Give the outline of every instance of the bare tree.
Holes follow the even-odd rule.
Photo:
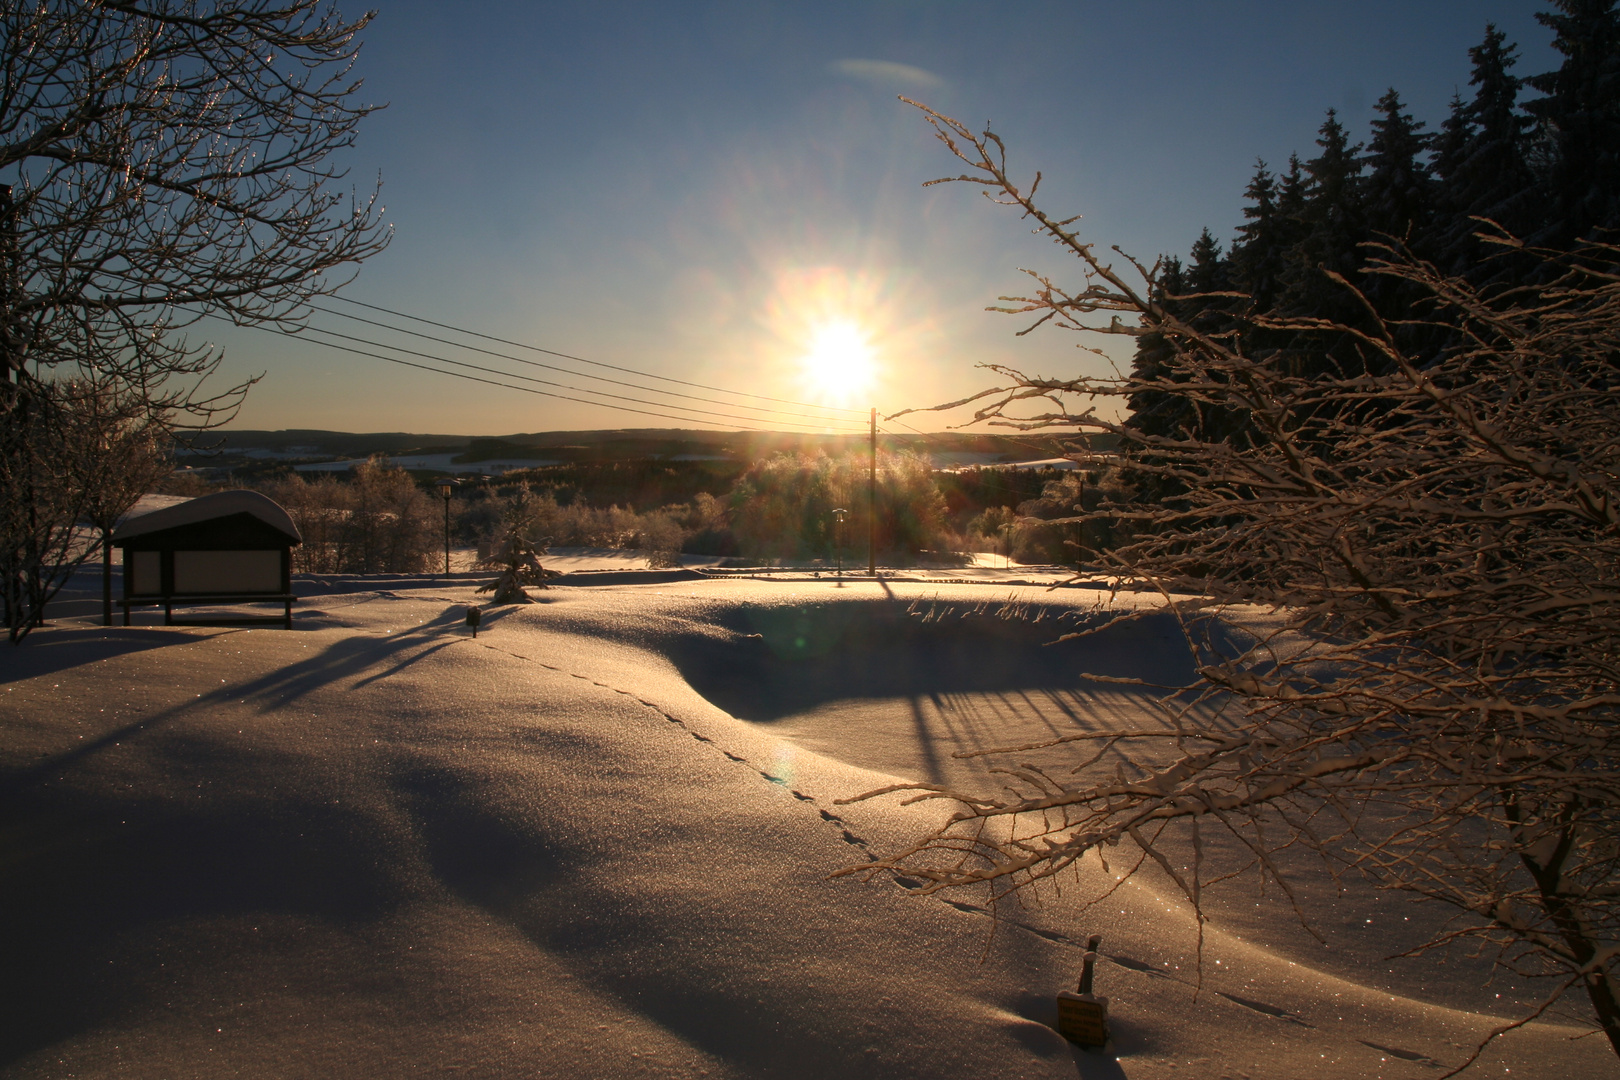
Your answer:
[[[48,382],[83,377],[142,403],[153,422],[206,427],[230,417],[251,382],[212,394],[201,383],[221,362],[217,349],[193,341],[187,330],[209,316],[243,324],[300,324],[310,299],[343,285],[354,265],[387,243],[372,192],[364,197],[338,190],[344,175],[334,156],[352,144],[358,124],[372,107],[355,103],[357,35],[370,16],[346,24],[327,0],[39,0],[0,6],[0,411],[10,431],[31,431],[54,414]],[[34,467],[19,458],[0,471],[18,483]],[[7,571],[29,573],[20,549],[7,549]],[[5,497],[43,509],[48,500],[13,492]]]
[[[1084,751],[1079,768],[1061,778],[1035,764],[1009,769],[1010,792],[992,795],[913,784],[883,789],[956,802],[950,822],[876,864],[921,879],[923,891],[987,883],[1000,894],[1052,877],[1094,852],[1124,875],[1155,865],[1197,906],[1214,869],[1200,855],[1212,830],[1232,838],[1252,872],[1289,886],[1280,853],[1291,847],[1454,910],[1456,919],[1417,952],[1470,940],[1488,944],[1500,965],[1552,982],[1543,1003],[1489,1038],[1539,1016],[1569,991],[1583,991],[1602,1030],[1620,1054],[1620,885],[1620,641],[1620,274],[1620,248],[1595,244],[1572,253],[1531,251],[1483,222],[1480,236],[1537,263],[1539,285],[1483,294],[1392,245],[1372,252],[1370,272],[1422,291],[1422,321],[1446,346],[1419,358],[1344,278],[1333,279],[1366,313],[1359,326],[1264,316],[1226,293],[1235,320],[1305,345],[1327,333],[1352,339],[1372,374],[1305,376],[1285,352],[1249,354],[1243,335],[1185,324],[1158,300],[1157,267],[1102,252],[1045,212],[1007,170],[1002,141],[924,108],[938,136],[969,170],[951,180],[981,185],[992,200],[1015,207],[1080,262],[1081,285],[1069,289],[1038,273],[1031,296],[1005,297],[1003,309],[1083,333],[1159,334],[1172,348],[1156,377],[1042,378],[995,366],[1003,385],[973,397],[979,419],[1024,429],[1059,428],[1118,436],[1118,453],[1082,453],[1088,464],[1148,479],[1162,501],[1102,507],[1130,539],[1100,557],[1122,587],[1156,590],[1185,626],[1200,677],[1161,700],[1162,722],[1057,740]],[[1171,435],[1143,435],[1104,406],[1147,392],[1180,397],[1188,410],[1243,418],[1243,437],[1202,435],[1189,424]]]
[[[112,625],[111,565],[112,533],[119,519],[173,470],[171,430],[163,415],[154,416],[141,401],[118,384],[68,383],[69,409],[65,416],[66,483],[83,494],[83,519],[98,533],[102,560],[103,625]]]
[[[45,607],[78,567],[99,549],[103,556],[103,622],[111,625],[111,533],[119,518],[172,469],[170,430],[163,417],[152,417],[145,403],[119,385],[76,379],[50,381],[36,385],[11,414],[0,443],[0,514],[0,552],[7,561],[4,570],[6,588],[0,594],[0,610],[12,641],[20,641],[32,627],[43,624]]]
[[[26,394],[17,395],[0,423],[0,576],[0,607],[11,642],[19,643],[32,628],[43,623],[44,607],[87,553],[75,530],[87,510],[87,491],[74,483],[73,452],[77,449],[70,440],[70,404],[61,384],[47,383]]]

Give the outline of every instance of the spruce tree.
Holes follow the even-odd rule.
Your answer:
[[[1363,185],[1363,216],[1367,234],[1364,241],[1401,243],[1422,256],[1431,255],[1434,212],[1434,181],[1424,160],[1431,140],[1421,132],[1424,126],[1404,110],[1397,91],[1391,87],[1378,101],[1367,154],[1362,163],[1369,170]],[[1356,283],[1383,317],[1399,324],[1409,318],[1411,306],[1421,295],[1405,282],[1381,275],[1365,275]],[[1402,343],[1414,352],[1418,343],[1408,341]]]
[[[1286,220],[1280,204],[1281,192],[1277,178],[1270,173],[1263,160],[1257,162],[1256,171],[1244,193],[1249,204],[1242,209],[1247,223],[1239,226],[1230,258],[1233,283],[1251,296],[1254,310],[1269,311],[1274,305],[1285,265],[1286,250],[1290,241]]]
[[[1335,110],[1329,109],[1316,141],[1322,152],[1304,164],[1302,236],[1290,249],[1281,308],[1291,314],[1303,314],[1353,323],[1358,317],[1345,290],[1330,280],[1323,271],[1334,272],[1354,282],[1363,259],[1358,245],[1367,238],[1362,202],[1361,146],[1351,144]]]
[[[1289,171],[1280,178],[1277,197],[1278,235],[1283,264],[1277,283],[1277,303],[1283,300],[1285,291],[1294,274],[1294,268],[1300,259],[1299,251],[1310,228],[1309,217],[1308,183],[1303,164],[1297,154],[1290,154]]]
[[[1306,183],[1302,163],[1297,154],[1290,154],[1289,172],[1281,177],[1278,190],[1278,210],[1282,222],[1290,234],[1288,238],[1291,243],[1297,243],[1303,236],[1306,207]]]
[[[1537,122],[1538,161],[1550,213],[1536,240],[1561,247],[1591,234],[1595,230],[1620,228],[1620,19],[1615,0],[1553,0],[1554,12],[1537,13],[1537,20],[1555,31],[1554,47],[1566,58],[1558,70],[1529,77],[1525,82],[1546,96],[1526,102],[1525,108]]]
[[[1525,235],[1536,228],[1536,202],[1533,178],[1526,162],[1526,130],[1530,121],[1516,107],[1521,80],[1510,74],[1517,50],[1494,25],[1488,24],[1483,42],[1469,50],[1473,68],[1470,84],[1476,88],[1473,101],[1465,106],[1455,100],[1435,153],[1434,170],[1442,179],[1437,199],[1442,219],[1438,227],[1436,258],[1450,273],[1490,276],[1490,268],[1480,266],[1485,254],[1473,236],[1482,226],[1475,218],[1487,218],[1516,235]]]
[[[1191,261],[1187,275],[1189,291],[1194,293],[1219,291],[1229,287],[1228,266],[1222,255],[1221,246],[1206,226],[1191,250]],[[1211,306],[1202,303],[1201,307]]]
[[[1205,295],[1232,289],[1232,263],[1223,257],[1221,245],[1206,226],[1192,246],[1189,264],[1170,256],[1163,260],[1154,299],[1175,317],[1214,336],[1233,334],[1238,324],[1233,312],[1236,301],[1228,297]],[[1144,434],[1215,441],[1239,441],[1245,437],[1249,419],[1231,410],[1207,410],[1173,390],[1143,390],[1130,397],[1128,426]],[[1174,361],[1172,344],[1162,335],[1151,330],[1138,338],[1133,370],[1138,378],[1158,379],[1180,368]],[[1172,489],[1159,484],[1153,488],[1163,496]]]
[[[1436,198],[1444,206],[1449,206],[1452,187],[1461,169],[1469,144],[1475,136],[1471,110],[1459,92],[1454,92],[1449,107],[1448,114],[1431,146],[1431,161],[1430,170],[1439,185]]]
[[[1146,390],[1131,396],[1128,403],[1129,416],[1125,425],[1145,435],[1172,436],[1189,419],[1184,399],[1164,391]],[[1151,329],[1137,338],[1132,368],[1134,377],[1143,380],[1153,380],[1164,376],[1171,368],[1172,347],[1163,335]],[[1182,318],[1183,302],[1177,298],[1188,291],[1187,278],[1180,260],[1172,255],[1161,259],[1152,299],[1177,316]]]
[[[1363,163],[1369,171],[1363,185],[1364,221],[1369,231],[1399,239],[1421,249],[1432,215],[1432,178],[1421,156],[1426,153],[1431,140],[1422,133],[1423,124],[1404,111],[1397,91],[1391,87],[1375,106],[1378,116],[1370,123],[1373,131]]]

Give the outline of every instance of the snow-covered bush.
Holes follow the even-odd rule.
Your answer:
[[[295,474],[265,486],[265,492],[283,506],[298,526],[304,542],[293,549],[293,569],[301,573],[418,573],[432,568],[441,540],[433,499],[421,490],[403,469],[386,466],[380,455],[354,468],[346,481],[324,475],[311,480]]]
[[[739,479],[729,497],[731,527],[745,556],[767,558],[835,558],[839,537],[833,510],[843,507],[848,513],[841,538],[846,552],[864,552],[868,535],[870,462],[866,454],[848,454],[835,458],[819,454],[779,454],[755,464]],[[903,558],[921,551],[947,549],[945,504],[927,460],[909,452],[894,454],[880,452],[877,465],[877,550],[891,558]]]
[[[1156,272],[1118,252],[1124,271],[1039,206],[1007,173],[1001,141],[929,112],[940,137],[994,200],[1017,207],[1081,264],[1077,289],[1035,274],[1036,291],[1004,308],[1078,331],[1162,337],[1154,373],[1110,378],[1043,379],[995,366],[1004,384],[977,396],[980,418],[1006,425],[1116,435],[1120,450],[1081,455],[1089,467],[1121,469],[1159,493],[1155,503],[1111,502],[1094,511],[1136,531],[1102,557],[1122,588],[1155,590],[1184,624],[1200,677],[1162,700],[1162,722],[1059,739],[1088,748],[1086,767],[1059,777],[1028,767],[1010,771],[1017,790],[993,795],[900,784],[918,798],[956,801],[951,822],[873,866],[904,871],[927,891],[979,883],[1006,892],[1052,877],[1094,852],[1120,875],[1155,864],[1197,905],[1213,870],[1200,854],[1211,829],[1232,837],[1254,873],[1288,886],[1280,853],[1304,847],[1328,866],[1451,908],[1456,919],[1425,948],[1482,942],[1504,966],[1551,983],[1538,1015],[1569,991],[1584,993],[1602,1030],[1620,1053],[1620,737],[1620,274],[1620,247],[1594,243],[1570,252],[1533,251],[1482,222],[1480,239],[1510,253],[1526,284],[1484,293],[1393,246],[1370,251],[1370,274],[1421,296],[1421,324],[1390,325],[1345,278],[1327,275],[1362,314],[1353,324],[1249,313],[1242,294],[1224,294],[1231,319],[1269,333],[1247,337],[1184,322],[1164,303]],[[1148,393],[1182,401],[1188,414],[1237,418],[1242,438],[1181,428],[1155,435],[1127,425],[1114,405]],[[1297,349],[1327,335],[1355,346],[1357,365],[1301,365]],[[1290,341],[1296,351],[1248,352],[1244,340]]]

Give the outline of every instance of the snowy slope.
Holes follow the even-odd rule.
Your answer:
[[[0,913],[7,927],[0,1076],[258,1076],[1317,1077],[1432,1076],[1534,989],[1483,985],[1480,967],[1373,964],[1409,916],[1383,901],[1307,888],[1329,933],[1326,948],[1244,893],[1216,910],[1197,992],[1189,913],[1143,884],[1085,912],[1079,903],[1105,873],[990,919],[976,895],[912,898],[896,882],[827,876],[913,834],[935,809],[834,802],[898,776],[985,779],[949,753],[1067,724],[1115,723],[1143,702],[1073,680],[1070,655],[1029,659],[1028,635],[1054,627],[993,619],[1009,598],[1050,619],[1094,595],[965,586],[729,581],[552,589],[535,605],[490,611],[475,642],[461,624],[471,587],[309,597],[294,630],[110,628],[64,621],[0,656]],[[1077,1052],[1050,1030],[1051,995],[1077,978],[1081,939],[1104,934],[1099,991],[1113,997],[1117,1056]],[[1509,1036],[1479,1067],[1483,1075],[1613,1075],[1605,1046],[1552,1022]],[[1089,645],[1088,663],[1175,672],[1175,640],[1149,624],[1133,639]],[[913,602],[981,604],[983,618],[900,633]]]

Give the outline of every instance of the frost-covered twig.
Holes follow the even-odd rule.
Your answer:
[[[1156,271],[1116,251],[1120,264],[1041,209],[1008,169],[1002,141],[919,105],[944,144],[969,170],[945,181],[978,184],[993,201],[1014,207],[1079,261],[1079,289],[1032,273],[1037,289],[998,308],[1079,332],[1158,335],[1167,353],[1155,372],[1113,377],[1040,378],[992,365],[1000,385],[945,407],[973,404],[979,421],[1115,437],[1119,449],[1081,455],[1087,467],[1123,473],[1152,498],[1118,497],[1085,516],[1115,522],[1122,540],[1097,560],[1117,578],[1158,592],[1186,629],[1198,679],[1165,695],[1166,728],[1080,734],[1006,749],[1021,753],[1073,744],[1104,747],[1059,781],[1045,767],[1010,770],[1013,790],[998,798],[916,784],[879,789],[958,805],[945,824],[867,868],[906,873],[926,892],[983,883],[1002,896],[1072,868],[1088,852],[1135,846],[1135,868],[1155,864],[1199,908],[1204,829],[1234,834],[1255,872],[1289,886],[1276,856],[1291,846],[1458,913],[1435,947],[1470,940],[1494,946],[1511,970],[1556,979],[1559,990],[1520,1024],[1578,985],[1620,1053],[1620,904],[1620,421],[1620,247],[1595,243],[1573,252],[1537,252],[1498,234],[1532,268],[1525,285],[1484,294],[1393,245],[1373,250],[1367,273],[1425,296],[1417,322],[1391,323],[1343,276],[1333,280],[1359,313],[1354,324],[1252,311],[1241,293],[1220,294],[1225,330],[1186,320],[1163,297]],[[1146,394],[1181,403],[1190,420],[1163,434],[1109,419],[1096,401],[1138,401]],[[1328,336],[1354,350],[1357,365],[1299,362]],[[1290,343],[1261,351],[1251,341]]]

